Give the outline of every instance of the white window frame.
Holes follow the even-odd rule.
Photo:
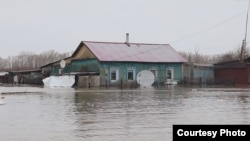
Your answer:
[[[119,68],[117,67],[111,67],[110,70],[110,80],[111,82],[115,82],[119,80]],[[116,75],[116,79],[114,80],[112,80],[112,72],[115,71]]]
[[[127,70],[127,80],[129,81],[134,81],[135,79],[135,68],[133,67],[128,67]],[[128,75],[129,71],[132,71],[133,75],[133,76],[132,80],[130,79],[128,79]]]
[[[174,68],[166,68],[166,79],[170,79],[173,80],[174,78]],[[168,70],[172,71],[171,72],[171,78],[168,78]]]

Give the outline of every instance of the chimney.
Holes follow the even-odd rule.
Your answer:
[[[129,46],[130,46],[129,41],[129,33],[126,33],[126,39],[125,43]]]

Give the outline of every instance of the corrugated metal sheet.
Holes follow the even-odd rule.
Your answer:
[[[193,64],[188,63],[190,64],[185,64],[183,68],[183,72],[184,78],[185,83],[205,83],[209,82],[209,81],[214,79],[214,70],[212,66],[213,65],[205,64],[201,64],[191,63]]]
[[[128,44],[124,43],[101,42],[100,42],[82,41],[100,61],[117,61],[138,62],[186,62],[186,60],[173,49],[170,45],[166,44],[146,44],[132,43]]]

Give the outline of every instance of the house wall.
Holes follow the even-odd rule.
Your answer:
[[[51,76],[53,76],[59,75],[59,72],[60,66],[58,65],[54,66],[52,66],[51,69],[51,74],[50,72]],[[66,68],[66,67],[65,66],[65,68]]]
[[[128,68],[134,68],[135,72],[135,78],[140,71],[145,70],[153,70],[151,69],[157,70],[156,77],[156,83],[161,83],[166,81],[166,70],[169,69],[173,69],[174,73],[174,80],[181,81],[182,79],[182,64],[180,63],[145,63],[127,62],[102,62],[101,65],[100,73],[101,85],[106,85],[104,84],[108,83],[108,85],[113,85],[120,84],[122,79],[123,83],[133,83],[133,81],[131,81],[127,80],[128,75],[127,72]],[[117,82],[113,82],[110,80],[111,76],[110,75],[110,70],[113,68],[115,68],[119,69],[119,74]],[[134,84],[136,81],[137,80],[134,80]]]
[[[29,73],[31,74],[21,75],[20,78],[19,83],[26,84],[42,84],[43,82],[42,83],[42,78],[43,78],[41,73],[33,72]]]
[[[91,59],[96,58],[94,54],[92,54],[92,52],[85,46],[84,46],[80,48],[78,52],[73,58],[74,59]]]
[[[43,76],[43,77],[47,77],[51,75],[51,73],[52,69],[50,65],[49,66],[45,66],[41,68],[41,72]]]
[[[247,79],[249,85],[250,83],[250,65],[247,65]]]
[[[93,71],[97,72],[99,67],[99,63],[95,56],[86,46],[81,46],[83,47],[79,47],[76,54],[73,56],[66,59],[65,58],[66,64],[65,68],[61,69],[60,66],[60,61],[58,61],[52,64],[51,71],[51,75],[59,75],[59,71],[60,69],[62,70],[62,74],[64,73],[75,72],[92,71]]]
[[[202,83],[208,83],[214,79],[214,71],[213,67],[196,66],[185,65],[183,71],[184,82],[187,83],[201,84]]]
[[[13,83],[14,78],[13,77],[12,75],[8,74],[7,75],[1,76],[0,77],[0,83],[6,83],[4,84],[9,83]]]
[[[96,59],[84,59],[80,60],[73,60],[70,67],[71,67],[71,72],[99,72],[99,68],[100,70],[99,66],[100,64],[98,60]]]
[[[233,82],[231,83],[238,84],[248,84],[248,72],[247,68],[243,67],[245,68],[221,68],[215,69],[215,80],[219,82],[217,83],[225,83],[231,81]]]
[[[41,71],[20,71],[16,72],[10,72],[10,75],[8,75],[8,79],[6,83],[15,82],[21,84],[38,84],[38,85],[42,84],[43,75],[42,75]],[[10,78],[12,79],[10,82]]]
[[[52,75],[59,75],[59,72],[60,68],[63,75],[64,73],[77,72],[99,72],[100,66],[100,64],[98,60],[96,59],[80,59],[78,60],[73,60],[72,59],[71,64],[68,64],[64,67],[66,68],[61,69],[60,67],[61,66],[57,65],[52,66],[51,76]]]
[[[174,74],[174,80],[181,81],[182,79],[182,64],[180,63],[149,63],[129,62],[100,62],[96,59],[83,59],[79,60],[72,60],[70,64],[65,67],[62,71],[63,73],[76,72],[95,72],[99,73],[100,79],[100,85],[104,86],[105,85],[120,85],[122,79],[123,84],[128,83],[135,84],[136,82],[136,77],[139,72],[143,70],[156,70],[156,79],[155,83],[161,83],[166,81],[166,70],[169,69],[173,69]],[[117,68],[119,71],[118,76],[118,80],[116,81],[111,81],[110,70],[113,68]],[[128,80],[128,68],[133,68],[135,71],[134,77],[135,77],[134,81]],[[59,73],[58,74],[60,67],[58,66],[54,66],[53,65],[51,74],[54,75],[58,75]],[[86,85],[84,84],[80,84],[84,86]]]
[[[80,87],[86,87],[84,88],[88,87],[90,88],[91,87],[96,87],[100,86],[100,76],[94,76],[88,75],[90,76],[79,76],[78,79],[77,86]]]

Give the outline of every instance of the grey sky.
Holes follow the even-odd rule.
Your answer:
[[[53,49],[59,52],[73,52],[81,40],[91,41],[124,42],[126,32],[130,33],[130,42],[149,43],[168,43],[178,51],[194,52],[197,47],[200,53],[207,54],[220,54],[234,49],[240,46],[244,37],[246,16],[248,3],[248,0],[0,0],[0,49],[1,47],[0,57],[5,58],[12,56],[17,55],[21,52],[30,52],[39,53]],[[246,41],[250,44],[250,33]]]

